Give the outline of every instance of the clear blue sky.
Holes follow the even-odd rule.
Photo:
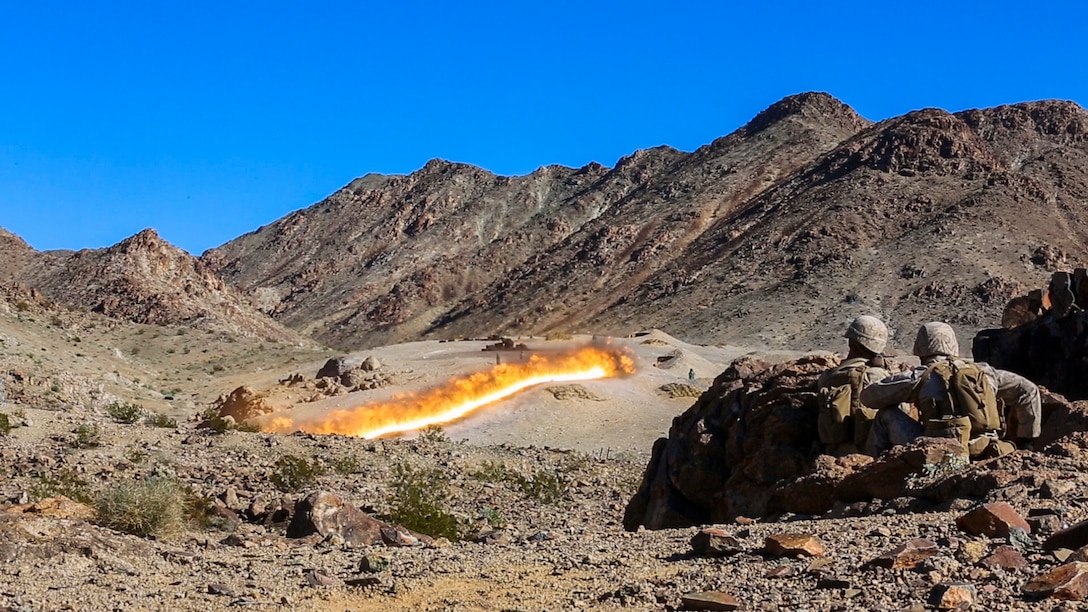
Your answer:
[[[905,3],[781,1],[765,3],[557,0],[546,2],[165,2],[69,2],[0,0],[0,224],[39,249],[102,247],[149,227],[194,255],[312,203],[366,172],[409,173],[436,157],[478,165],[501,174],[523,174],[548,163],[578,167],[594,160],[609,166],[637,149],[666,144],[688,151],[728,133],[783,96],[810,90],[827,91],[875,121],[927,106],[955,110],[1050,98],[1088,103],[1088,4],[1080,2],[917,2]]]

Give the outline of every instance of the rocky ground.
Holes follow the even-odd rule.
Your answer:
[[[194,421],[178,423],[177,428],[118,422],[108,414],[4,405],[14,429],[0,438],[2,482],[0,606],[18,610],[69,609],[215,609],[242,606],[296,609],[546,610],[559,609],[697,609],[683,604],[683,596],[704,591],[726,592],[745,609],[929,609],[937,584],[966,583],[977,609],[1038,609],[1022,592],[1030,578],[1061,565],[1071,551],[1045,551],[1043,541],[1055,530],[1088,517],[1088,438],[1075,436],[1033,453],[1022,452],[1003,461],[1019,475],[975,499],[962,499],[928,512],[914,512],[909,499],[838,506],[821,518],[785,514],[773,522],[738,521],[718,527],[728,533],[721,557],[690,542],[699,528],[624,532],[623,510],[638,484],[646,459],[533,447],[481,446],[451,441],[435,430],[413,440],[362,440],[338,436],[290,435],[199,429]],[[357,542],[347,529],[287,538],[299,501],[314,491],[330,491],[365,512],[382,518],[394,515],[413,483],[437,495],[438,504],[456,520],[456,541],[424,539],[408,546]],[[60,495],[91,501],[100,492],[150,479],[179,483],[197,503],[195,514],[201,521],[162,536],[140,537],[108,529],[85,506],[44,502]],[[972,535],[955,524],[978,502],[1004,502],[1030,522],[1031,533]],[[817,556],[772,554],[766,538],[786,534],[813,536],[825,551]],[[892,568],[873,563],[882,555],[915,539],[929,540],[911,568]],[[1046,609],[1076,609],[1076,603],[1052,602]]]
[[[339,436],[288,435],[199,427],[213,399],[243,383],[266,391],[294,373],[306,372],[302,386],[319,387],[313,376],[330,353],[195,330],[133,324],[57,308],[15,295],[0,312],[5,426],[0,445],[0,608],[19,610],[280,608],[334,610],[428,610],[697,609],[711,598],[720,609],[875,610],[931,609],[943,593],[950,606],[966,596],[977,609],[1077,609],[1084,586],[1080,533],[1053,540],[1053,532],[1088,518],[1088,437],[1077,433],[969,470],[971,486],[942,503],[919,505],[913,497],[839,504],[817,517],[786,513],[731,520],[692,542],[700,527],[625,532],[624,513],[644,474],[653,437],[666,431],[669,419],[696,401],[683,393],[690,368],[705,387],[733,348],[689,346],[657,332],[631,340],[643,359],[644,377],[539,393],[517,409],[407,439],[368,441]],[[421,363],[400,362],[396,350],[378,356],[400,385],[413,376],[441,376],[445,356],[408,347]],[[583,446],[564,443],[594,429],[608,429],[609,420],[643,421],[646,427]],[[1039,595],[1024,591],[1035,578],[1062,566],[1070,574]],[[985,502],[993,515],[957,526],[964,516]],[[370,391],[339,391],[311,404],[333,403]],[[674,406],[670,415],[637,408],[652,405]],[[549,446],[538,432],[569,436]],[[920,471],[951,477],[935,464]],[[546,417],[527,417],[534,405]],[[717,592],[698,601],[693,593]],[[525,430],[510,423],[535,423]]]

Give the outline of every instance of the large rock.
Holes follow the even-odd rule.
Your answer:
[[[863,501],[873,499],[891,499],[906,495],[917,478],[929,472],[954,471],[967,466],[968,459],[962,446],[958,441],[945,438],[930,438],[922,437],[909,444],[893,448],[871,464],[843,479],[835,488],[835,497],[844,502]]]
[[[345,374],[354,370],[364,368],[367,360],[358,356],[341,356],[327,360],[317,373],[315,378],[340,378]],[[375,366],[365,371],[375,370],[381,365],[377,365],[377,361],[375,358],[372,363]]]
[[[1084,600],[1088,593],[1088,563],[1078,562],[1072,562],[1060,566],[1043,574],[1037,576],[1023,586],[1023,593],[1030,598],[1038,598],[1053,597],[1060,599],[1078,601]]]
[[[235,422],[242,422],[250,418],[273,412],[274,407],[268,403],[266,396],[247,386],[242,386],[235,389],[229,394],[219,397],[213,406],[220,418],[229,417],[233,418]]]
[[[1069,273],[1057,272],[1050,288],[1063,288],[1062,294],[1074,301],[1080,308],[1070,309],[1064,305],[1054,304],[1054,308],[1037,316],[1033,314],[1011,317],[1018,325],[1010,329],[989,329],[979,332],[974,339],[972,348],[974,358],[1000,368],[1016,372],[1047,388],[1074,400],[1088,399],[1088,309],[1088,287],[1082,288],[1076,295],[1068,293]],[[1006,310],[1030,308],[1024,300],[1009,305]]]
[[[315,533],[325,536],[335,534],[343,538],[346,544],[354,546],[365,546],[383,544],[382,528],[391,526],[368,515],[336,495],[328,492],[321,491],[312,493],[296,504],[296,511],[287,529],[286,535],[290,538],[301,538]]]
[[[973,535],[983,535],[989,537],[1008,537],[1012,528],[1018,528],[1030,533],[1030,525],[1006,502],[995,502],[980,505],[957,519],[956,523],[959,528]]]
[[[777,487],[805,474],[816,455],[816,379],[821,372],[837,364],[837,357],[810,356],[776,365],[746,356],[734,362],[688,410],[674,419],[668,438],[657,440],[640,488],[625,510],[624,527],[631,531],[642,525],[654,529],[728,522],[738,516],[763,517]]]

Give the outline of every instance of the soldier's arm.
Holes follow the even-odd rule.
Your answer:
[[[861,403],[870,408],[878,409],[893,406],[908,401],[915,382],[914,372],[904,372],[889,377],[869,385],[863,389],[860,398]]]
[[[1016,411],[1018,424],[1015,436],[1019,439],[1034,439],[1040,435],[1041,421],[1041,400],[1038,388],[1033,382],[1015,373],[990,367],[996,384],[995,392],[998,398],[1004,401],[1007,406]]]

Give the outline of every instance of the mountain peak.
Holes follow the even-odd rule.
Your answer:
[[[805,92],[785,97],[761,112],[742,128],[747,133],[752,134],[762,131],[783,120],[795,116],[813,119],[826,123],[846,123],[860,128],[870,123],[861,117],[850,107],[836,98],[824,92]]]

